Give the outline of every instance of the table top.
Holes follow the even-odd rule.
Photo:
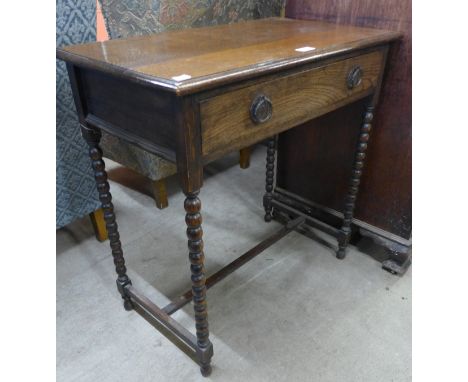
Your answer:
[[[144,82],[180,94],[192,93],[263,74],[318,60],[335,55],[392,41],[400,37],[399,32],[339,25],[315,21],[308,21],[279,18],[270,18],[225,25],[164,32],[158,34],[77,45],[57,49],[57,57],[78,66],[99,70],[126,78]]]

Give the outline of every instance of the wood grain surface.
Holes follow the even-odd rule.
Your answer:
[[[302,123],[367,95],[376,87],[379,81],[384,55],[382,49],[373,52],[321,66],[312,69],[301,73],[297,73],[222,94],[201,102],[200,108],[202,132],[202,154],[214,157],[220,156],[230,151],[247,146]],[[265,95],[271,100],[273,107],[273,113],[271,119],[266,122],[259,124],[253,122],[249,113],[252,102],[259,95]],[[358,66],[362,68],[363,74],[361,84],[352,89],[348,89],[346,80],[350,70]]]
[[[319,22],[303,21],[280,18],[270,18],[219,26],[167,32],[151,35],[71,46],[57,50],[57,56],[78,66],[96,69],[158,87],[166,88],[179,94],[187,94],[264,73],[318,60],[328,56],[380,44],[399,37],[399,33],[376,29],[351,27]],[[309,46],[314,49],[306,51],[295,50]]]

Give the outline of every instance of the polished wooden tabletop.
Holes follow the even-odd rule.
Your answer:
[[[338,25],[315,21],[308,21],[279,18],[268,18],[225,25],[165,32],[151,35],[71,46],[57,49],[57,56],[76,65],[97,69],[125,77],[139,80],[180,93],[191,93],[222,84],[252,77],[263,73],[275,71],[303,63],[392,40],[400,37],[398,32]]]

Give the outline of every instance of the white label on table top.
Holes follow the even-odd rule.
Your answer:
[[[192,76],[187,74],[183,74],[176,76],[172,77],[173,80],[178,81],[182,81],[187,80],[192,78]]]
[[[316,49],[317,48],[309,46],[306,46],[302,47],[295,49],[295,51],[300,52],[307,52],[312,51]]]

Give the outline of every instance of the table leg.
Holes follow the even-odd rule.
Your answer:
[[[338,245],[337,258],[344,259],[346,255],[346,249],[350,239],[351,233],[351,226],[355,204],[359,188],[360,180],[364,163],[371,127],[373,116],[374,105],[370,105],[366,109],[360,131],[360,134],[355,156],[353,170],[345,203],[343,224],[338,237]]]
[[[89,147],[89,154],[96,182],[97,188],[103,211],[111,249],[116,271],[118,275],[117,282],[117,287],[124,300],[124,306],[126,310],[133,310],[132,302],[125,292],[125,286],[132,284],[126,273],[125,261],[122,248],[112,201],[112,197],[109,188],[107,173],[105,170],[105,164],[102,155],[102,151],[99,145],[101,134],[100,130],[88,125],[81,124],[81,129],[82,135]]]
[[[270,222],[272,219],[272,204],[271,204],[273,197],[274,170],[274,166],[276,149],[276,136],[272,136],[274,137],[269,138],[267,144],[266,172],[266,184],[265,188],[266,192],[263,198],[263,203],[265,211],[265,216],[264,218],[266,222]]]
[[[202,223],[201,208],[201,202],[198,197],[199,191],[185,192],[186,198],[184,204],[186,215],[187,233],[192,285],[192,289],[195,317],[197,344],[201,351],[199,353],[200,369],[203,376],[208,376],[211,372],[211,358],[213,354],[212,345],[209,339],[209,333],[206,297],[206,281],[204,263],[203,240],[203,232],[201,224]]]

